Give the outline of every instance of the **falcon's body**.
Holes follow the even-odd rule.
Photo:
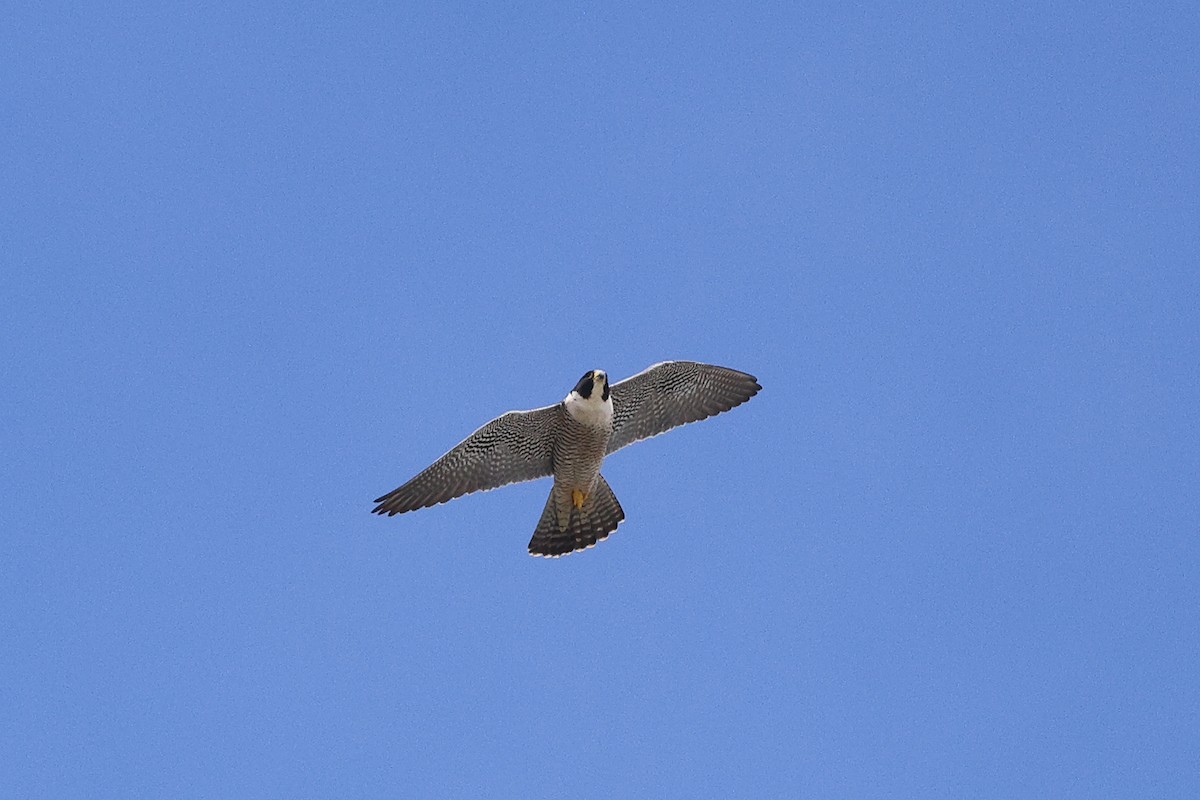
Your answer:
[[[677,361],[661,363],[610,387],[605,373],[596,369],[585,374],[561,403],[529,411],[511,411],[489,422],[404,485],[376,500],[375,513],[392,515],[444,502],[463,494],[553,474],[554,484],[528,549],[532,555],[557,556],[594,545],[615,530],[625,515],[600,471],[604,456],[634,441],[728,410],[753,396],[761,388],[753,376],[730,369],[693,362]]]

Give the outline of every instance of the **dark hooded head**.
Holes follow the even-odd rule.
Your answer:
[[[600,401],[608,401],[610,390],[606,374],[600,370],[591,370],[583,375],[572,390],[584,399],[591,399],[593,393],[599,386],[601,390]]]

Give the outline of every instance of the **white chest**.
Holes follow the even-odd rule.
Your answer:
[[[607,400],[600,400],[598,391],[592,398],[584,399],[573,392],[563,400],[567,410],[571,417],[581,424],[596,428],[611,428],[613,413],[611,397]]]

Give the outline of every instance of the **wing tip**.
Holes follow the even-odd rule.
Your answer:
[[[728,410],[738,406],[746,402],[758,394],[763,388],[755,377],[746,373],[742,373],[749,380],[738,387],[742,391],[732,399],[728,408],[723,410]]]
[[[388,516],[392,516],[447,503],[453,500],[470,494],[489,491],[497,487],[489,487],[480,489],[470,489],[463,491],[458,491],[448,496],[433,497],[418,495],[417,499],[411,499],[404,503],[394,496],[400,489],[371,501],[377,504],[371,513]]]

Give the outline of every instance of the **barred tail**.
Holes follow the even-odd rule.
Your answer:
[[[569,501],[569,495],[563,495],[567,490],[556,483],[551,492],[528,548],[531,555],[555,557],[592,546],[605,538],[616,529],[625,516],[620,504],[602,475],[597,475],[596,481],[582,508],[577,508]]]

